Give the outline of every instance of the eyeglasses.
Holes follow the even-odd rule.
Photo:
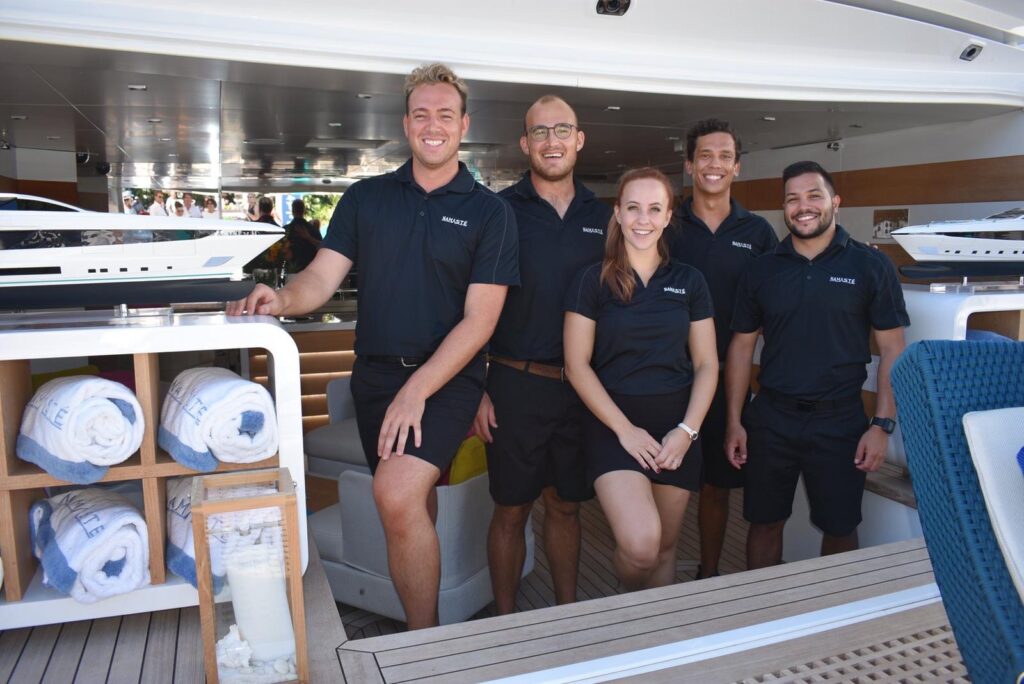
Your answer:
[[[527,133],[532,140],[536,142],[542,142],[548,139],[550,132],[554,132],[556,138],[562,140],[569,138],[575,128],[578,130],[578,126],[570,123],[557,123],[552,126],[537,125],[527,129]]]

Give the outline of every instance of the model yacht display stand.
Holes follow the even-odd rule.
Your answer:
[[[166,572],[166,479],[199,474],[173,460],[156,442],[159,419],[159,357],[160,353],[265,348],[270,359],[270,391],[275,400],[279,437],[278,455],[252,464],[220,464],[218,472],[284,466],[297,475],[303,472],[299,360],[295,343],[274,318],[261,316],[230,318],[221,313],[175,313],[169,309],[130,311],[123,308],[113,311],[83,311],[0,315],[0,478],[0,550],[5,576],[0,608],[0,630],[178,608],[198,604],[198,593],[190,584]],[[16,457],[14,449],[24,407],[32,395],[31,366],[34,360],[131,355],[137,396],[145,417],[145,437],[138,453],[110,469],[101,482],[141,481],[149,540],[151,586],[90,604],[80,603],[42,584],[42,571],[30,548],[28,513],[33,502],[45,496],[44,488],[69,484]],[[301,568],[304,573],[308,559],[304,477],[295,478]]]
[[[1014,340],[1024,340],[1024,279],[994,282],[969,282],[965,279],[958,282],[923,285],[903,285],[903,292],[911,324],[905,331],[906,343],[929,339],[965,340],[968,336],[968,330],[993,332]],[[866,547],[923,536],[915,504],[878,493],[875,483],[886,478],[871,474],[862,504],[863,521],[858,528],[860,547]],[[785,529],[783,557],[787,562],[816,557],[820,554],[821,532],[809,523],[809,508],[802,483],[797,489],[792,515]],[[896,431],[889,441],[885,470],[906,469],[906,459],[898,420]],[[876,392],[878,356],[874,356],[868,367],[868,377],[863,387],[864,392]]]

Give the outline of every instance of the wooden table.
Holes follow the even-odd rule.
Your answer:
[[[940,601],[923,540],[919,539],[749,572],[439,628],[346,642],[338,650],[346,682],[472,682],[502,679],[512,682],[575,681],[622,677],[646,681],[758,681],[774,672],[849,679],[863,672],[882,672],[884,678],[917,675],[951,682],[966,676]]]

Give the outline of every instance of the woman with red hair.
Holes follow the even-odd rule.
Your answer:
[[[588,474],[611,526],[616,543],[614,564],[621,583],[629,590],[668,585],[675,580],[676,546],[691,491],[699,489],[701,468],[699,430],[710,405],[717,384],[718,364],[711,299],[705,280],[695,268],[669,259],[666,231],[672,213],[674,194],[666,175],[651,167],[628,171],[620,180],[612,219],[609,223],[604,260],[582,270],[567,294],[564,339],[567,377],[591,412],[583,426]]]

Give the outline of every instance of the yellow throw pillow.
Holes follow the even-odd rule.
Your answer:
[[[487,468],[486,453],[484,444],[478,437],[472,436],[463,441],[452,462],[448,480],[448,485],[456,485],[486,472]]]

